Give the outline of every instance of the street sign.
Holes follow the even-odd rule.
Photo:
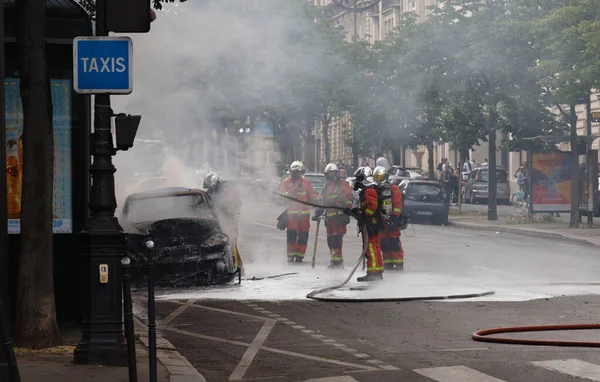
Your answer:
[[[74,75],[74,89],[77,93],[96,94],[130,94],[133,89],[133,83],[132,68],[133,54],[132,40],[128,37],[76,37],[74,41],[73,55]]]
[[[591,114],[591,118],[592,122],[600,122],[600,112],[592,112]]]

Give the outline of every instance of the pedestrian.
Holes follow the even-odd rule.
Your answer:
[[[380,246],[380,234],[382,227],[381,213],[378,201],[378,195],[375,182],[372,176],[372,170],[368,167],[361,167],[355,173],[355,182],[354,189],[359,191],[359,203],[360,207],[353,209],[353,213],[358,215],[360,219],[360,225],[363,236],[363,244],[366,248],[367,272],[365,276],[357,278],[357,281],[361,282],[382,280],[384,268],[383,263],[383,259]],[[365,233],[368,237],[366,243]]]
[[[280,191],[283,195],[289,196],[299,201],[288,201],[286,210],[279,216],[278,221],[277,228],[281,230],[287,229],[287,256],[288,262],[294,263],[303,261],[307,246],[310,227],[310,215],[309,206],[300,202],[316,201],[317,196],[313,187],[309,181],[303,177],[305,171],[305,167],[303,163],[299,161],[294,161],[290,167],[290,177],[281,182]]]
[[[449,205],[450,203],[450,198],[452,191],[452,184],[451,182],[452,172],[449,166],[446,166],[445,168],[440,175],[440,176],[439,180],[442,187],[444,198],[444,202]]]
[[[210,171],[206,176],[202,185],[207,191],[217,208],[217,216],[225,232],[232,240],[232,253],[234,268],[237,272],[238,269],[243,277],[245,272],[242,259],[237,245],[239,234],[239,228],[238,223],[241,212],[242,203],[240,195],[235,188],[235,185],[224,181],[214,172]]]
[[[375,181],[378,185],[379,202],[383,220],[383,231],[381,234],[380,246],[381,246],[383,261],[385,270],[398,270],[400,271],[404,269],[404,253],[400,238],[401,234],[400,225],[400,216],[403,207],[402,202],[402,194],[398,185],[390,183],[387,174],[386,167],[379,166],[374,169],[373,176]]]
[[[329,268],[343,268],[343,257],[342,253],[343,237],[347,232],[347,226],[350,222],[350,217],[339,209],[328,209],[320,208],[316,210],[312,220],[316,221],[325,213],[325,223],[327,235],[327,241],[330,252],[330,263]],[[318,197],[322,206],[333,206],[345,208],[352,208],[352,191],[348,183],[340,179],[338,166],[330,162],[326,167],[324,173],[326,178],[326,182],[321,191]]]
[[[464,163],[462,167],[462,181],[463,181],[467,182],[474,167],[474,166],[467,155]]]
[[[461,180],[461,175],[458,166],[457,167],[453,172],[452,181],[452,190],[453,196],[452,201],[457,204],[458,203],[459,191],[459,184]]]

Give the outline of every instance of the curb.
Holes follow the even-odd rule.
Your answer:
[[[156,343],[157,341],[157,357],[169,374],[169,378],[170,382],[206,382],[206,380],[189,362],[186,358],[182,356],[170,342],[161,336],[157,334]],[[148,332],[148,328],[136,316],[134,318],[135,333],[144,346],[149,349]]]
[[[483,225],[475,223],[463,222],[457,222],[450,220],[447,225],[459,228],[466,228],[478,230],[499,232],[515,234],[524,236],[569,241],[575,243],[598,247],[600,244],[590,240],[572,235],[556,232],[552,232],[528,229],[499,226]]]

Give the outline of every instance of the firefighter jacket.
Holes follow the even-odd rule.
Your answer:
[[[321,206],[335,206],[345,208],[352,208],[352,202],[353,198],[352,191],[348,183],[342,180],[337,179],[332,181],[327,182],[321,191],[319,197]],[[326,209],[326,217],[329,218],[335,217],[344,214],[342,210],[334,209]]]
[[[374,226],[379,226],[381,221],[381,215],[379,207],[378,198],[378,193],[375,187],[370,186],[365,188],[361,190],[359,199],[360,203],[360,208],[363,214],[364,221],[367,225]]]
[[[378,193],[379,201],[379,205],[381,209],[382,214],[389,218],[393,216],[399,217],[402,211],[402,194],[399,187],[397,185],[386,182],[379,187]]]
[[[306,202],[315,201],[318,197],[311,183],[306,178],[295,179],[295,180],[290,177],[282,182],[280,186],[280,192],[284,195]],[[286,210],[288,215],[297,216],[310,216],[309,206],[295,201],[288,200]]]

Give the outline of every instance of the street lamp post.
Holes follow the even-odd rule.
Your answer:
[[[108,366],[126,366],[128,362],[122,327],[121,260],[125,251],[125,238],[123,230],[114,214],[117,206],[115,192],[114,174],[116,170],[112,162],[112,157],[116,151],[113,145],[113,136],[111,132],[111,119],[113,115],[108,94],[97,94],[95,98],[94,117],[94,131],[90,137],[90,147],[93,160],[90,169],[92,183],[89,202],[90,216],[83,231],[79,234],[83,248],[82,259],[82,280],[84,280],[83,317],[81,325],[82,336],[74,352],[74,363],[79,364],[100,364]],[[96,36],[109,36],[105,26],[106,14],[106,0],[96,0]]]

